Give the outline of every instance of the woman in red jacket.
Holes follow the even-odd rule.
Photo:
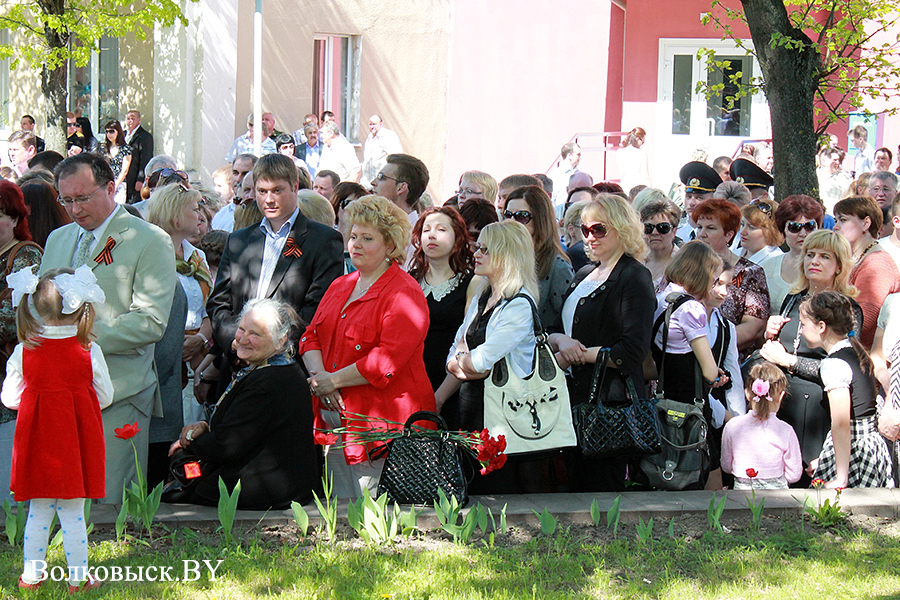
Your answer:
[[[317,430],[343,426],[367,428],[371,425],[349,416],[345,413],[357,413],[401,422],[418,410],[435,410],[435,399],[423,359],[424,342],[429,326],[428,306],[419,284],[401,269],[410,240],[411,226],[405,213],[389,200],[376,196],[367,196],[347,205],[344,222],[349,229],[347,246],[356,271],[334,281],[320,303],[312,322],[300,339],[300,354],[310,375],[309,382],[313,395]],[[360,497],[364,486],[375,496],[384,460],[368,461],[372,446],[352,445],[340,451],[326,445],[329,470],[334,474],[335,494],[339,497]],[[325,435],[316,433],[317,442],[324,445],[328,441]]]

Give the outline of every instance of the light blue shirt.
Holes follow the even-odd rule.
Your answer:
[[[285,243],[297,218],[299,211],[299,206],[293,212],[289,218],[281,227],[277,233],[273,231],[268,219],[263,218],[259,226],[265,234],[265,241],[263,258],[258,287],[254,298],[259,299],[267,297],[267,291],[272,279],[278,261]]]
[[[305,161],[311,177],[315,178],[317,170],[318,172],[321,156],[321,149],[322,145],[318,140],[315,146],[310,147],[307,143],[305,146]]]

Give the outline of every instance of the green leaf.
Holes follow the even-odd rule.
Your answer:
[[[291,507],[295,522],[297,525],[301,536],[305,537],[307,535],[309,523],[309,516],[301,504],[295,501],[291,501]]]
[[[600,515],[599,504],[598,499],[594,498],[591,503],[590,508],[590,513],[592,521],[595,527],[599,524],[600,520]]]

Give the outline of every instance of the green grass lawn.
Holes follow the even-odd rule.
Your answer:
[[[296,532],[289,527],[244,533],[241,547],[222,548],[216,535],[179,530],[167,533],[160,526],[152,544],[140,541],[91,541],[91,566],[170,567],[172,577],[183,577],[183,560],[223,560],[213,581],[205,571],[198,582],[107,582],[101,590],[84,595],[89,598],[198,598],[435,599],[470,600],[605,598],[701,599],[706,598],[760,599],[867,599],[900,598],[900,540],[896,537],[857,528],[816,529],[807,523],[803,532],[797,517],[773,517],[776,527],[763,535],[740,530],[730,534],[706,534],[668,539],[665,526],[657,526],[656,540],[646,546],[635,539],[635,525],[623,524],[615,541],[606,530],[582,526],[566,528],[547,538],[527,527],[497,537],[493,548],[484,540],[466,547],[449,543],[441,532],[429,532],[423,539],[381,548],[364,547],[358,540],[331,543],[296,539]],[[0,544],[2,597],[67,598],[64,582],[47,581],[38,592],[19,593],[14,584],[21,567],[21,550]],[[62,548],[55,548],[47,558],[51,566],[64,564]]]

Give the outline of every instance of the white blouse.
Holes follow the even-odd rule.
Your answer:
[[[196,278],[178,273],[178,278],[181,283],[187,298],[187,313],[185,326],[185,330],[191,330],[199,328],[203,320],[207,315],[206,307],[202,292],[202,288]],[[186,261],[189,261],[193,253],[197,252],[207,269],[209,269],[208,263],[204,252],[196,248],[185,239],[182,243],[183,253]]]

